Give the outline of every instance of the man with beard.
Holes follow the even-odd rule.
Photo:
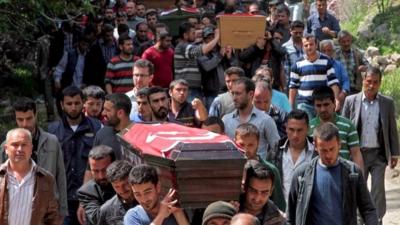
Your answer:
[[[52,174],[55,180],[55,192],[59,207],[59,214],[63,216],[67,215],[67,190],[66,177],[63,157],[60,144],[55,136],[46,132],[38,126],[37,119],[37,110],[36,103],[30,98],[23,97],[16,100],[13,105],[13,109],[16,123],[18,128],[23,128],[30,131],[32,138],[32,153],[31,158],[37,165],[45,169]],[[8,158],[4,149],[5,142],[0,146],[2,150],[0,156],[0,163],[4,163]]]
[[[134,51],[134,55],[140,57],[146,49],[150,47],[154,44],[153,40],[149,40],[148,35],[149,27],[146,22],[143,21],[143,22],[137,24],[136,27],[136,34],[134,38],[133,39]]]
[[[125,93],[131,90],[133,86],[132,77],[132,70],[133,64],[136,59],[133,55],[133,43],[131,38],[127,35],[120,35],[118,42],[120,51],[121,51],[119,55],[112,58],[110,62],[108,63],[107,68],[105,80],[105,86],[107,94],[116,93]]]
[[[134,196],[140,205],[137,206],[127,212],[124,218],[124,225],[134,225],[138,224],[145,225],[160,225],[164,224],[173,225],[188,225],[189,223],[182,208],[177,208],[178,200],[176,197],[176,192],[174,189],[170,189],[166,195],[162,200],[160,199],[161,187],[156,169],[148,165],[142,164],[134,167],[130,172],[129,179]]]
[[[147,92],[148,101],[150,105],[153,114],[152,115],[152,121],[167,122],[169,121],[168,115],[169,109],[169,99],[166,92],[163,88],[156,86],[149,88]]]
[[[271,117],[264,112],[258,109],[254,106],[252,102],[254,94],[255,88],[255,84],[249,79],[245,77],[241,77],[233,84],[231,92],[233,96],[233,99],[236,110],[226,115],[222,119],[225,126],[226,135],[230,137],[233,140],[235,136],[235,131],[237,127],[241,124],[246,123],[250,123],[256,126],[260,132],[260,136],[258,149],[258,153],[262,159],[265,159],[268,149],[274,146],[280,139],[275,122]]]
[[[105,145],[111,147],[114,152],[116,159],[122,159],[122,154],[121,145],[117,138],[116,134],[131,124],[131,122],[129,118],[129,114],[131,109],[131,102],[129,98],[125,94],[119,93],[112,94],[106,95],[102,115],[105,121],[105,126],[98,131],[94,139],[94,146],[101,145]]]
[[[101,128],[101,123],[99,120],[87,117],[82,113],[83,105],[83,94],[81,90],[75,86],[71,86],[66,88],[62,91],[61,106],[64,114],[60,121],[56,121],[50,124],[49,123],[48,132],[55,135],[62,146],[63,156],[66,174],[67,186],[68,214],[65,219],[65,224],[79,224],[76,213],[79,205],[77,194],[77,190],[82,184],[84,179],[84,175],[87,165],[87,156],[92,146],[96,132]]]
[[[80,221],[81,224],[92,225],[98,224],[98,220],[100,215],[100,208],[103,203],[112,198],[115,192],[111,184],[106,177],[106,170],[109,165],[115,160],[114,152],[110,147],[103,145],[94,147],[89,154],[89,161],[90,169],[93,179],[87,182],[81,187],[79,188],[78,193],[79,202],[83,207],[85,211],[86,217],[86,221]]]
[[[187,102],[189,84],[183,79],[179,79],[171,82],[169,92],[170,97],[171,95],[171,105],[168,117],[171,120],[176,120],[186,126],[191,127],[200,127],[202,122],[206,120],[208,116],[207,110],[201,100],[196,97],[191,103]]]
[[[142,56],[143,59],[146,59],[153,63],[155,69],[152,84],[156,86],[159,86],[164,88],[168,88],[170,83],[173,78],[173,60],[174,52],[171,46],[172,37],[169,33],[165,31],[165,32],[156,33],[156,41],[155,45],[145,50]]]
[[[116,195],[104,203],[101,207],[99,213],[99,219],[97,224],[102,225],[108,225],[123,224],[123,218],[127,211],[137,205],[137,202],[133,195],[128,179],[131,168],[132,170],[132,165],[128,161],[122,160],[118,160],[109,165],[106,172],[107,179],[113,187],[116,193]]]

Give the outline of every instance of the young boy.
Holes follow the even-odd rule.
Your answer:
[[[103,107],[103,105],[105,97],[105,93],[100,87],[92,85],[85,88],[82,91],[84,95],[84,107],[83,111],[85,115],[89,117],[96,118],[102,121],[102,117],[101,115]]]
[[[271,199],[279,208],[280,210],[285,211],[286,207],[286,203],[284,198],[281,179],[278,170],[275,165],[272,164],[261,158],[257,155],[257,151],[259,142],[259,132],[256,126],[249,123],[245,123],[238,126],[235,131],[235,141],[236,145],[244,151],[246,156],[248,160],[256,160],[265,165],[268,169],[272,171],[274,175],[274,187]]]

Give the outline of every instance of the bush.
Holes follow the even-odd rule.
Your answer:
[[[381,90],[382,94],[390,96],[393,98],[395,105],[397,117],[397,124],[398,130],[400,127],[400,118],[399,120],[400,111],[400,68],[398,68],[394,71],[384,75],[381,86]]]

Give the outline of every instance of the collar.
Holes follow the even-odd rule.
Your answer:
[[[252,106],[252,110],[250,114],[250,119],[253,115],[256,116],[257,116],[257,113],[262,111],[258,109],[253,105]],[[234,118],[239,117],[239,111],[237,108],[236,111],[235,110],[232,116]]]
[[[306,141],[305,152],[310,151],[308,150],[313,151],[314,149],[313,144],[314,143],[310,142],[309,138],[306,137]],[[289,148],[289,139],[286,139],[285,143],[281,146],[280,145],[280,149],[286,152],[287,152],[287,151]]]
[[[365,102],[370,102],[366,97],[364,91],[362,93],[362,102],[367,101]],[[377,100],[379,100],[379,94],[378,92],[375,98],[372,102],[372,103],[376,101]]]
[[[10,164],[10,160],[8,158],[7,160],[4,164],[5,166],[0,168],[0,171],[5,171],[9,174],[13,174],[12,173],[11,169],[9,165]],[[35,164],[34,160],[30,159],[31,165],[31,166],[30,170],[26,176],[27,176],[33,173],[33,171],[36,171],[36,166],[37,168],[36,162]]]

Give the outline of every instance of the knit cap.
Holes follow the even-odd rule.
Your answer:
[[[218,202],[214,202],[207,206],[203,215],[203,220],[202,225],[206,225],[208,221],[214,218],[223,218],[230,219],[237,213],[235,208],[229,203],[222,201],[216,201]]]

